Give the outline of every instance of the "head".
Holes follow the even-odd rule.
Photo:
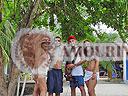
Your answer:
[[[56,38],[55,36],[55,46],[60,46],[61,44],[61,37],[57,36]]]
[[[88,57],[88,55],[90,56],[90,54],[92,54],[93,51],[92,50],[94,49],[91,47],[91,41],[87,39],[83,41],[84,53],[86,57]],[[90,53],[91,52],[91,53]]]
[[[83,41],[83,45],[85,46],[89,46],[90,44],[91,42],[92,44],[91,40],[87,39]]]
[[[69,36],[68,39],[68,44],[70,44],[72,46],[76,44],[76,40],[75,36]]]
[[[91,43],[91,40],[87,39],[82,42],[84,43]]]
[[[46,36],[42,38],[41,44],[41,48],[42,48],[46,51],[50,50],[49,49],[50,44],[51,46],[51,39],[47,36]]]

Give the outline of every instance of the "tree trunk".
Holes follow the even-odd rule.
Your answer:
[[[23,19],[21,23],[21,28],[30,28],[32,25],[33,20],[36,15],[36,12],[38,8],[40,3],[41,3],[42,0],[35,0],[34,2],[29,5],[31,6],[29,6],[31,10],[28,11],[27,14],[26,13],[23,17]]]
[[[13,63],[12,68],[11,77],[9,82],[8,91],[8,95],[6,96],[15,96],[15,91],[16,93],[15,89],[16,90],[18,78],[20,71],[21,70],[17,69],[17,68]]]
[[[18,70],[16,66],[13,64],[12,65],[12,70],[10,75],[10,79],[8,87],[8,95],[5,96],[15,96],[16,89],[17,85],[18,78],[20,71],[21,70]],[[32,9],[27,13],[29,14],[25,14],[27,15],[22,17],[27,17],[23,19],[23,23],[21,24],[21,28],[31,27],[33,18],[38,7],[40,2],[42,1],[40,0],[36,0],[35,3],[35,4],[30,5],[30,7],[33,6]]]
[[[2,22],[2,0],[0,0],[0,22]]]
[[[4,78],[4,64],[2,62],[2,49],[0,49],[0,96],[15,96],[16,89],[17,85],[17,83],[18,79],[17,81],[20,71],[21,70],[18,70],[16,66],[11,62],[12,66],[11,70],[12,69],[9,75],[10,78],[9,79],[7,83],[6,80]],[[20,27],[21,28],[31,27],[32,25],[33,18],[36,17],[36,12],[38,8],[40,3],[41,3],[42,0],[35,0],[33,4],[33,5],[30,5],[30,7],[32,6],[32,8],[30,8],[32,10],[28,10],[29,12],[28,11],[26,15],[25,13],[26,16],[22,16],[22,23]],[[2,4],[2,1],[0,0],[0,20],[2,20],[2,10],[1,12],[2,6],[1,8]],[[26,18],[23,18],[24,17]]]
[[[111,81],[112,78],[112,71],[110,70],[108,70],[108,76]]]
[[[6,82],[4,78],[4,69],[3,71],[4,67],[2,61],[3,61],[2,52],[1,46],[0,48],[0,96],[7,96],[7,87]]]
[[[17,79],[19,75],[19,71],[20,72],[13,63],[12,66],[12,70],[10,76],[11,77],[9,82],[9,79],[7,83],[7,80],[5,80],[4,71],[4,66],[3,61],[2,50],[0,46],[0,96],[15,96],[15,92],[17,84]],[[7,85],[8,82],[9,85]]]
[[[2,22],[2,12],[0,12],[0,22]]]

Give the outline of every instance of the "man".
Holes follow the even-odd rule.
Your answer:
[[[23,72],[29,72],[34,76],[35,84],[33,95],[34,96],[46,96],[47,90],[46,82],[47,72],[49,68],[50,60],[51,58],[49,52],[51,50],[52,46],[53,36],[51,32],[44,28],[40,29],[33,28],[35,29],[25,28],[27,29],[21,29],[21,30],[17,32],[16,36],[12,44],[11,56],[15,65]]]
[[[55,36],[55,49],[53,53],[52,60],[50,61],[52,61],[50,66],[50,70],[48,71],[47,86],[48,90],[47,88],[48,94],[48,96],[53,96],[53,94],[54,92],[56,96],[60,96],[60,93],[64,92],[63,91],[63,75],[61,67],[63,59],[63,48],[61,43],[61,39],[58,35],[56,38]]]
[[[88,62],[86,62],[87,64],[87,66],[85,70],[85,74],[84,78],[86,85],[88,89],[88,92],[89,96],[96,96],[95,91],[95,87],[97,83],[97,81],[99,77],[99,61],[97,57],[95,56],[90,56],[92,57],[88,56],[87,54],[87,57],[89,57]],[[89,40],[85,40],[84,43],[85,46],[90,44],[90,41]],[[87,51],[83,53],[85,53],[89,52],[89,50],[85,50]]]
[[[33,77],[35,78],[33,78],[35,82],[34,93],[33,91],[33,96],[40,96],[38,95],[42,96],[46,96],[47,89],[46,82],[46,78],[47,74],[46,76],[48,68],[50,61],[50,57],[48,53],[50,52],[48,52],[49,50],[49,46],[51,42],[49,38],[50,37],[45,37],[42,39],[41,46],[36,46],[38,50],[36,53],[36,58],[40,58],[35,62],[42,62],[39,60],[43,59],[43,61],[39,66],[32,69]],[[44,55],[41,55],[42,54]]]
[[[76,96],[76,87],[78,87],[79,88],[81,92],[81,96],[86,96],[85,90],[84,87],[83,71],[81,64],[85,61],[82,61],[82,59],[80,55],[81,54],[77,54],[79,48],[76,46],[76,40],[75,36],[69,36],[68,41],[69,46],[68,46],[67,50],[68,48],[70,50],[70,54],[69,58],[71,58],[71,61],[74,61],[74,64],[68,64],[67,67],[72,68],[71,74],[72,76],[72,80],[70,81],[71,95],[72,96]],[[75,55],[76,53],[77,55],[78,56]]]

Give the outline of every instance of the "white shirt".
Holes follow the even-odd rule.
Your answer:
[[[83,76],[83,72],[82,65],[80,65],[76,67],[72,70],[72,73],[71,71],[72,76]],[[76,64],[80,61],[82,60],[82,59],[79,54],[79,52],[77,56],[77,57],[74,63]],[[72,60],[73,60],[75,56],[75,54],[78,50],[78,47],[76,47],[76,52],[75,53],[73,52],[72,51],[70,55],[71,59]],[[70,47],[69,49],[71,49]]]

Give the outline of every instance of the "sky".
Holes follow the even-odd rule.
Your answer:
[[[117,31],[110,27],[106,27],[108,26],[106,25],[101,22],[100,21],[99,25],[94,25],[96,26],[91,25],[91,27],[97,30],[97,31],[110,33],[115,33],[116,32],[117,34]]]

